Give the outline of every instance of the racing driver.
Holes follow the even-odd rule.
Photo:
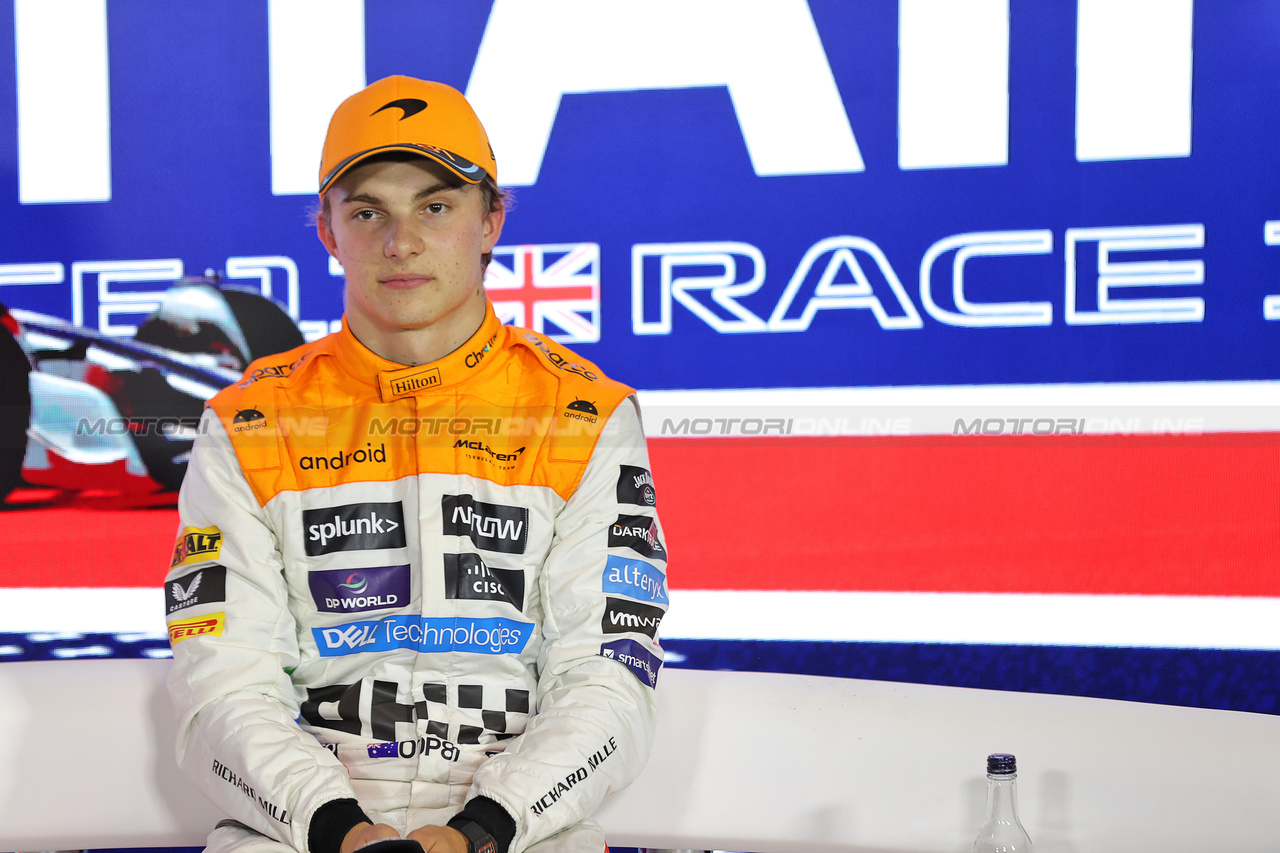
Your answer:
[[[249,365],[243,379],[209,401],[180,496],[181,527],[166,585],[166,613],[174,659],[169,688],[179,716],[178,759],[184,770],[227,816],[209,836],[209,851],[348,853],[374,841],[407,837],[433,853],[603,850],[603,835],[589,818],[605,796],[628,785],[646,762],[656,719],[654,689],[662,659],[656,631],[667,605],[666,554],[634,391],[543,335],[500,323],[484,292],[484,270],[504,223],[504,202],[486,132],[462,95],[446,85],[393,76],[372,84],[339,106],[328,129],[320,170],[319,238],[345,271],[345,320],[337,334]]]

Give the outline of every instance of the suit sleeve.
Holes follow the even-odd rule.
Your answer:
[[[658,625],[667,607],[666,550],[656,512],[648,458],[636,400],[630,396],[610,416],[577,489],[559,513],[555,536],[540,579],[545,602],[544,645],[539,661],[538,710],[524,733],[476,771],[469,797],[495,800],[515,821],[515,833],[509,850],[514,853],[592,815],[605,796],[626,787],[641,771],[648,757],[656,723],[655,687],[663,655],[657,636]]]
[[[308,836],[318,809],[326,805],[331,824],[335,813],[360,814],[346,771],[335,757],[295,723],[300,710],[288,672],[299,662],[295,623],[289,609],[277,537],[244,476],[223,425],[211,409],[206,409],[179,498],[180,530],[172,567],[166,582],[166,612],[174,658],[168,686],[178,718],[177,761],[185,773],[225,814],[265,835],[305,852],[309,849]]]

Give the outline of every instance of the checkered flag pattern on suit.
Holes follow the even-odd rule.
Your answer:
[[[473,744],[510,739],[523,732],[530,712],[530,694],[527,690],[495,688],[477,684],[456,684],[456,700],[452,705],[453,711],[449,714],[448,687],[445,683],[428,683],[423,685],[424,702],[417,703],[418,718],[427,721],[427,733],[460,744]],[[469,721],[456,723],[456,736],[450,738],[450,726],[446,719],[450,717]]]

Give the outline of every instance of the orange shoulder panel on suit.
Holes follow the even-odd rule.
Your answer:
[[[283,354],[253,362],[242,381],[222,391],[208,403],[227,429],[242,469],[261,504],[282,492],[326,487],[352,482],[389,481],[422,473],[464,474],[506,485],[549,486],[565,501],[575,490],[607,419],[633,390],[604,376],[598,367],[539,334],[499,323],[490,306],[479,330],[461,348],[430,364],[408,367],[382,359],[359,343],[344,325],[342,331]]]

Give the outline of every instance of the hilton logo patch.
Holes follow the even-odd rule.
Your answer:
[[[442,381],[439,369],[434,367],[411,371],[382,373],[380,377],[384,400],[392,399],[414,393],[429,388],[440,385]]]

